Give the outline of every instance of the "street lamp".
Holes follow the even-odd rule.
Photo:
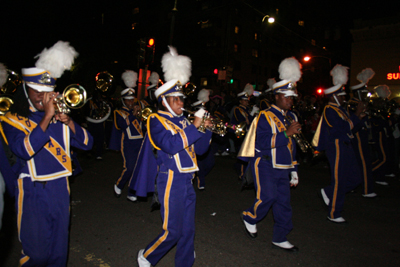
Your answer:
[[[303,60],[304,62],[308,62],[313,58],[324,58],[328,60],[329,62],[329,66],[331,69],[331,58],[330,58],[323,56],[304,56]]]
[[[267,20],[269,24],[270,23],[271,24],[275,22],[275,18],[273,17],[268,16],[270,15],[266,15],[262,18],[262,22],[264,22],[265,19],[268,18]]]

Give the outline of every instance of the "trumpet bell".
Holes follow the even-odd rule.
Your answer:
[[[113,75],[106,71],[102,71],[104,72],[99,72],[96,76],[96,88],[104,93],[108,91],[112,84],[113,79]]]
[[[156,113],[157,112],[156,108],[155,108],[152,106],[146,106],[144,109],[140,110],[137,117],[142,120],[142,121],[146,123],[148,118],[152,113]]]
[[[4,115],[7,111],[8,112],[12,104],[14,103],[12,99],[6,96],[0,96],[0,115]]]
[[[70,109],[76,109],[80,108],[86,103],[86,99],[87,95],[86,90],[81,86],[77,84],[71,84],[64,89],[63,94],[58,96],[54,101],[55,102],[54,104],[57,112],[66,114],[70,113]]]

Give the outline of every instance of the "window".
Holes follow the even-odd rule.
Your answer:
[[[235,43],[234,46],[234,52],[236,53],[240,53],[241,51],[241,45],[237,43]]]
[[[235,34],[239,34],[240,29],[239,26],[235,26],[234,30]]]
[[[300,26],[304,26],[304,21],[300,20],[298,22],[299,27]]]
[[[257,58],[258,56],[258,50],[253,48],[252,51],[252,56]]]
[[[258,33],[255,33],[254,36],[254,40],[258,40]]]

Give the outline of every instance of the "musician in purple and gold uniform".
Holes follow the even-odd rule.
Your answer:
[[[196,154],[200,155],[206,152],[211,141],[211,132],[207,130],[203,133],[198,130],[202,123],[205,110],[201,109],[195,113],[195,120],[191,124],[183,114],[183,98],[182,85],[188,81],[189,75],[184,76],[181,83],[178,79],[172,79],[165,70],[164,72],[167,82],[156,90],[155,94],[160,104],[159,111],[150,115],[147,121],[147,134],[141,149],[137,166],[141,166],[140,171],[136,169],[130,184],[135,184],[134,188],[138,196],[147,196],[147,191],[154,191],[154,179],[157,174],[156,184],[161,207],[160,211],[163,221],[163,229],[159,235],[143,249],[139,251],[138,262],[140,267],[146,267],[155,266],[168,251],[176,245],[175,266],[192,266],[195,258],[194,248],[196,195],[193,187],[192,180],[195,172],[199,170],[197,163]],[[190,59],[186,57],[178,55],[175,49],[170,47],[171,52],[164,55],[162,61],[164,67],[165,59],[175,60],[179,57],[181,64],[191,66]],[[204,126],[210,125],[210,121],[206,121]],[[168,71],[174,68],[170,65]]]
[[[287,236],[293,228],[292,221],[292,210],[290,202],[290,187],[298,185],[298,181],[296,154],[296,144],[292,136],[299,133],[301,128],[296,115],[289,110],[293,104],[293,98],[297,96],[295,84],[301,77],[300,65],[296,59],[289,58],[282,61],[279,70],[290,68],[292,75],[286,77],[281,75],[282,80],[273,85],[273,92],[275,96],[275,103],[269,109],[261,111],[258,116],[253,122],[247,134],[238,156],[249,160],[249,166],[252,170],[256,195],[253,205],[242,213],[242,217],[246,233],[252,238],[257,238],[257,225],[267,214],[272,207],[275,224],[273,228],[272,243],[273,247],[283,249],[290,252],[297,252],[298,248],[290,243],[287,239]]]
[[[34,68],[28,68],[22,69],[23,84],[18,88],[14,96],[14,103],[3,120],[4,132],[11,150],[23,164],[18,174],[16,194],[16,203],[18,230],[19,238],[22,244],[22,255],[20,261],[20,266],[66,266],[68,250],[68,237],[70,213],[70,192],[68,178],[72,173],[71,154],[71,146],[85,150],[91,149],[93,142],[91,135],[71,119],[68,115],[55,112],[54,99],[59,95],[54,90],[56,79],[62,75],[64,68],[69,69],[77,53],[68,43],[59,41],[52,48],[43,50]],[[56,60],[63,69],[59,70],[48,62]],[[68,62],[58,62],[60,58],[68,58]]]
[[[325,151],[327,157],[329,162],[331,173],[331,181],[329,185],[320,190],[322,198],[329,211],[327,217],[329,221],[336,223],[345,223],[346,221],[341,215],[344,204],[345,194],[358,186],[361,182],[361,174],[351,142],[354,137],[352,131],[354,125],[358,126],[365,113],[362,113],[364,106],[363,102],[359,102],[356,112],[351,116],[343,106],[345,95],[344,86],[347,82],[347,68],[338,64],[331,71],[334,86],[324,90],[324,94],[329,98],[329,102],[325,107],[315,134],[313,140],[312,145],[316,147],[316,151]]]
[[[143,131],[142,122],[137,117],[140,107],[134,96],[135,92],[133,88],[127,88],[121,91],[121,100],[123,105],[121,108],[114,111],[114,122],[115,124],[112,131],[112,141],[110,144],[110,149],[120,150],[123,158],[123,170],[120,176],[115,183],[114,188],[115,197],[120,197],[123,189],[125,185],[130,179],[134,170],[135,165],[143,138]],[[135,194],[129,189],[127,199],[133,202],[137,200]]]

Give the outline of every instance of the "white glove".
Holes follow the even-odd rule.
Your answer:
[[[291,174],[290,186],[294,186],[295,187],[297,186],[299,182],[299,178],[297,173],[296,171],[292,171]]]
[[[195,118],[196,117],[203,118],[206,112],[206,110],[202,108],[200,109],[194,113]]]
[[[256,106],[253,106],[252,110],[250,114],[251,116],[255,116],[253,115],[256,114],[259,110],[260,109]]]

